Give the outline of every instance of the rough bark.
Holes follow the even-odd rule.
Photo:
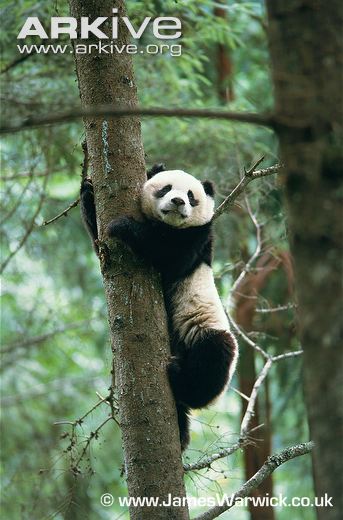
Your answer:
[[[89,117],[84,120],[89,158],[89,167],[94,187],[100,243],[100,262],[108,308],[111,339],[114,356],[114,379],[119,402],[120,416],[126,475],[129,495],[134,496],[167,498],[169,493],[173,496],[184,497],[183,471],[181,462],[179,438],[175,407],[166,374],[166,364],[169,349],[163,298],[158,276],[137,258],[121,243],[107,240],[105,233],[107,223],[118,215],[129,214],[139,219],[138,197],[145,178],[145,166],[139,117],[116,118],[108,120],[104,117]],[[88,107],[101,104],[134,107],[138,105],[131,56],[127,54],[100,55],[94,53],[90,55],[75,55],[77,73],[82,107]],[[88,16],[93,19],[99,16],[111,17],[113,6],[119,9],[118,17],[124,16],[125,5],[123,0],[69,0],[72,17]],[[130,514],[131,519],[188,519],[187,507],[160,507],[152,508],[131,507]],[[120,22],[118,45],[128,44],[128,33]],[[93,42],[81,40],[88,44]]]
[[[341,34],[343,22],[343,4],[338,0],[327,2],[323,0],[268,0],[269,35],[276,103],[276,118],[282,157],[285,164],[285,186],[291,247],[294,258],[296,283],[299,306],[299,321],[302,345],[304,350],[304,388],[308,411],[311,437],[316,442],[313,455],[316,495],[321,496],[326,493],[333,498],[334,508],[318,508],[318,519],[337,520],[343,510],[343,487],[341,466],[343,443],[342,355],[340,339],[342,335],[341,280],[342,213],[341,208],[342,184],[342,70],[343,42]]]

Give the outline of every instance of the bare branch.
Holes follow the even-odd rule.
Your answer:
[[[226,313],[228,317],[230,323],[233,327],[236,333],[248,344],[258,352],[266,359],[270,357],[266,351],[265,351],[245,334],[243,331],[233,319],[231,315],[229,314],[227,310],[226,309]]]
[[[11,218],[18,209],[19,208],[25,194],[31,185],[33,172],[32,172],[26,183],[24,187],[20,193],[17,197],[15,203],[11,209],[2,217],[0,221],[0,225],[2,225]]]
[[[56,113],[50,113],[47,106],[45,115],[30,116],[24,119],[6,123],[0,127],[0,134],[7,134],[48,125],[59,124],[68,122],[83,118],[93,118],[100,117],[115,118],[132,116],[157,117],[190,117],[216,119],[261,125],[272,127],[274,124],[274,118],[272,114],[262,114],[246,112],[236,112],[215,110],[197,109],[170,108],[154,107],[150,108],[128,107],[119,108],[112,105],[101,105],[83,108],[77,106],[67,110]],[[44,112],[42,108],[36,111],[38,112]]]
[[[112,388],[110,394],[104,398],[103,397],[94,405],[81,417],[73,422],[65,421],[56,421],[54,425],[71,424],[72,428],[69,448],[66,450],[70,452],[71,460],[71,469],[75,474],[80,473],[79,466],[93,439],[97,439],[100,431],[106,423],[112,420],[120,427],[119,421],[116,417],[118,410],[114,403],[115,401]],[[85,419],[103,403],[109,404],[111,408],[110,414],[95,430],[90,433],[85,442],[85,445],[80,455],[78,456],[76,462],[74,456],[73,449],[76,444],[77,438],[76,430],[78,426],[82,426]]]
[[[273,362],[276,362],[285,359],[293,357],[296,357],[302,354],[303,354],[303,350],[299,350],[297,351],[292,351],[279,355],[275,356],[271,358]]]
[[[70,210],[78,205],[80,201],[80,197],[73,202],[63,211],[53,218],[44,222],[43,222],[42,226],[45,226],[50,224],[54,222],[63,216],[67,216]],[[82,169],[81,178],[84,179],[87,177],[88,167],[88,150],[86,141],[85,139],[82,143],[82,148],[84,155],[84,157],[82,165]]]
[[[94,438],[97,439],[100,431],[108,422],[112,420],[118,424],[118,421],[111,415],[105,419],[95,430],[91,432],[87,439],[85,443],[85,445],[80,455],[77,460],[72,466],[72,471],[76,473],[80,473],[79,466],[91,443]]]
[[[229,447],[221,449],[216,453],[210,455],[194,463],[188,464],[184,464],[184,469],[187,473],[187,471],[194,471],[206,468],[210,468],[211,464],[216,461],[231,455],[239,449],[240,449],[247,445],[252,444],[252,441],[247,438],[241,439],[240,439],[236,443]]]
[[[80,201],[80,198],[78,198],[70,204],[67,208],[57,215],[51,219],[43,222],[42,226],[45,226],[50,224],[54,222],[63,216],[66,217],[67,217],[68,213],[70,210],[78,205]]]
[[[70,421],[64,420],[56,421],[53,423],[54,425],[69,424],[73,426],[81,425],[86,417],[89,415],[102,404],[106,402],[108,403],[109,397],[108,395],[107,397],[103,397],[98,399],[100,400],[88,410],[83,416],[78,419],[74,421]]]
[[[15,173],[11,175],[6,176],[2,176],[1,179],[3,181],[9,181],[20,180],[28,178],[33,178],[35,179],[41,177],[45,177],[49,175],[60,173],[60,170],[48,170],[40,172],[35,172],[34,174],[33,170],[31,171],[20,173]]]
[[[0,74],[3,74],[7,72],[18,65],[19,65],[24,62],[31,57],[37,55],[38,52],[36,48],[33,48],[33,49],[26,53],[27,54],[22,55],[15,59],[11,62],[6,65],[1,69]],[[46,44],[51,43],[55,43],[53,42],[55,41],[50,39],[45,42]]]
[[[231,391],[232,390],[245,400],[248,401],[249,401],[249,397],[242,392],[235,388],[231,386],[230,387]]]
[[[32,232],[35,226],[35,221],[43,206],[45,199],[46,195],[45,191],[47,183],[48,177],[47,175],[44,180],[42,193],[41,193],[39,201],[32,217],[26,229],[24,234],[16,247],[7,257],[2,263],[0,267],[0,274],[4,271],[8,264],[12,259],[24,245]]]
[[[254,410],[255,404],[260,387],[265,379],[271,367],[273,362],[272,358],[269,358],[266,362],[264,366],[254,384],[244,416],[241,425],[241,436],[243,437],[247,435],[248,428],[251,420],[254,414]]]
[[[262,248],[262,227],[259,223],[256,217],[252,211],[247,197],[246,199],[246,204],[248,211],[250,217],[255,227],[256,233],[256,247],[254,252],[248,261],[245,265],[240,274],[234,282],[230,292],[232,296],[241,284],[248,272],[250,272],[252,265],[258,258],[261,252]]]
[[[215,506],[206,512],[198,516],[193,520],[212,520],[216,518],[226,511],[232,508],[239,499],[249,496],[263,481],[281,465],[294,458],[310,453],[314,447],[314,443],[310,441],[311,442],[304,443],[289,447],[277,454],[270,456],[259,470],[236,492],[228,498],[225,504],[221,505]]]
[[[22,55],[6,65],[0,72],[0,74],[6,73],[7,72],[18,65],[22,63],[32,56],[36,54],[36,51],[31,51],[24,55]]]
[[[281,164],[277,164],[268,168],[263,169],[255,171],[256,167],[265,159],[262,157],[247,171],[245,171],[243,176],[238,184],[219,206],[216,210],[214,215],[213,220],[217,219],[221,214],[228,211],[233,205],[236,200],[239,196],[245,189],[248,184],[254,179],[274,174],[280,171],[283,166]]]
[[[290,303],[286,305],[279,305],[275,307],[256,308],[255,311],[255,312],[265,314],[278,312],[293,309],[297,307],[297,305],[293,303]]]
[[[47,333],[22,340],[16,341],[10,343],[5,345],[1,350],[1,354],[9,353],[22,348],[26,348],[43,343],[47,340],[59,334],[63,334],[66,331],[79,328],[86,324],[89,325],[89,321],[80,321],[82,322],[67,324],[66,326],[59,328]]]

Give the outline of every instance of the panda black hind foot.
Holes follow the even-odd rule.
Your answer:
[[[213,401],[225,388],[228,382],[235,363],[237,347],[234,339],[230,332],[210,329],[203,331],[197,340],[189,347],[188,347],[182,360],[173,360],[168,367],[168,373],[171,386],[174,394],[175,400],[183,403],[190,408],[196,409],[205,407]]]

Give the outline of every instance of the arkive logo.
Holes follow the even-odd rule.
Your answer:
[[[115,16],[112,17],[98,17],[92,21],[87,17],[81,17],[79,21],[73,17],[51,17],[50,26],[50,34],[47,33],[38,17],[28,17],[22,27],[16,39],[24,39],[29,36],[37,36],[43,39],[58,39],[60,35],[67,34],[72,39],[88,39],[91,35],[101,40],[117,39],[119,30],[119,17]],[[134,39],[140,39],[151,22],[152,26],[152,31],[155,37],[162,40],[178,39],[182,35],[181,30],[181,22],[179,18],[175,17],[158,17],[152,20],[152,17],[145,17],[138,29],[134,28],[130,20],[126,15],[120,18],[127,28],[129,32]],[[102,29],[109,24],[111,29],[110,36],[104,33]],[[113,15],[118,13],[117,7],[112,9]]]

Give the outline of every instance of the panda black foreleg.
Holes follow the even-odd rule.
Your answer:
[[[180,401],[190,408],[201,408],[207,405],[221,393],[228,381],[230,373],[230,368],[235,358],[237,346],[233,337],[228,331],[220,331],[212,329],[207,329],[201,333],[196,341],[190,346],[186,347],[183,357],[172,362],[169,367],[169,377],[176,401]]]
[[[96,210],[94,200],[94,194],[92,182],[90,178],[87,178],[82,181],[80,191],[80,204],[82,217],[86,228],[90,236],[96,253],[99,254],[98,241],[98,232],[96,218]]]
[[[151,261],[151,255],[154,243],[149,230],[149,226],[142,222],[137,221],[131,217],[125,216],[117,218],[110,222],[107,228],[107,233],[109,237],[121,239],[125,243],[137,254],[143,258]]]

